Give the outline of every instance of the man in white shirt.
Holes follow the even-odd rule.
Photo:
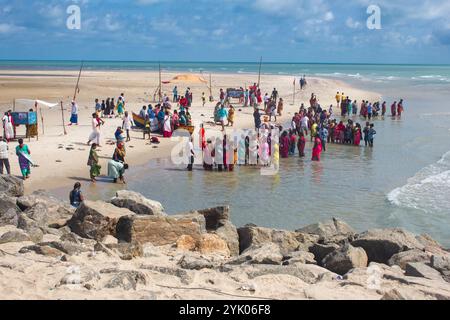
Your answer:
[[[194,138],[190,137],[189,141],[186,146],[186,150],[188,155],[188,171],[193,171],[193,166],[195,158],[195,154],[194,150],[193,139]]]
[[[305,114],[301,120],[301,130],[307,135],[308,133],[308,129],[309,119]]]
[[[3,174],[3,167],[5,167],[8,175],[12,174],[11,173],[10,171],[9,154],[9,150],[8,145],[5,139],[2,139],[0,142],[0,174]]]

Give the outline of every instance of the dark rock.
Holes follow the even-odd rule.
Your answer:
[[[315,243],[309,247],[309,252],[311,252],[314,256],[319,265],[321,265],[324,258],[329,254],[340,248],[340,246],[334,243],[327,244],[323,244]]]
[[[409,251],[405,251],[395,254],[389,259],[388,264],[391,266],[398,265],[401,269],[405,270],[407,263],[415,262],[430,263],[430,256],[426,253],[422,251],[418,250],[407,250]]]
[[[138,284],[145,285],[147,284],[147,282],[145,274],[139,271],[124,271],[112,277],[106,285],[105,288],[120,288],[127,291],[130,290],[136,290]]]
[[[61,258],[64,254],[64,253],[54,248],[49,246],[33,245],[31,246],[24,247],[20,249],[19,253],[24,254],[24,253],[35,252],[35,253],[40,255],[58,258]]]
[[[18,216],[20,212],[20,210],[16,204],[16,198],[14,198],[6,194],[2,193],[0,193],[0,226],[9,225],[13,225],[17,227],[18,223]]]
[[[424,246],[416,239],[414,235],[402,229],[372,229],[356,236],[356,240],[351,243],[354,247],[362,247],[366,252],[370,262],[376,262],[386,264],[388,264],[389,259],[395,254],[401,252],[415,249],[419,250],[423,250]]]
[[[190,236],[196,241],[200,241],[202,234],[206,233],[205,224],[205,219],[202,215],[196,214],[187,214],[189,215],[165,216],[123,216],[119,221],[117,225],[117,234],[116,238],[120,241],[131,242],[138,242],[142,244],[150,243],[156,246],[161,246],[171,244],[175,244],[182,235]]]
[[[406,276],[417,277],[421,277],[426,278],[432,280],[442,280],[442,276],[441,276],[440,272],[427,265],[423,263],[416,262],[406,263],[405,274]]]
[[[23,180],[11,175],[0,175],[0,192],[12,197],[20,197],[24,195],[24,187]]]
[[[368,263],[368,258],[366,252],[361,248],[356,248],[350,245],[346,245],[339,249],[332,252],[325,257],[322,262],[323,267],[337,274],[344,275],[351,270],[355,268],[363,268],[367,267]]]
[[[132,211],[123,208],[119,208],[111,204],[100,201],[95,202],[91,201],[84,201],[76,211],[72,218],[68,222],[68,226],[70,227],[71,231],[82,237],[95,240],[100,241],[107,235],[116,236],[116,227],[120,218],[125,217],[129,217],[135,215]]]
[[[229,221],[230,219],[230,214],[229,210],[230,210],[229,206],[221,206],[223,207],[218,207],[201,210],[194,212],[203,215],[205,218],[206,225],[206,229],[208,232],[217,230],[220,226],[221,227],[224,221]]]
[[[120,190],[112,200],[111,198],[111,203],[116,206],[121,208],[125,208],[139,215],[146,215],[165,216],[164,209],[161,203],[146,198],[142,195],[136,192],[125,190]]]

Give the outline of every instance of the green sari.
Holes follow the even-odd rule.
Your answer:
[[[91,149],[88,162],[88,166],[91,166],[90,173],[91,178],[96,177],[100,175],[101,166],[99,165],[98,164],[98,155],[96,151],[92,148]]]

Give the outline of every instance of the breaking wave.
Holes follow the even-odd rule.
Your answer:
[[[397,206],[418,209],[428,213],[431,212],[450,212],[450,150],[437,162],[422,169],[403,186],[392,190],[386,197],[392,204]]]

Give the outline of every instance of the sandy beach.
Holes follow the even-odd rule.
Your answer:
[[[95,99],[117,98],[123,91],[127,102],[127,110],[138,113],[142,106],[153,102],[153,96],[158,84],[159,75],[155,72],[121,71],[83,71],[77,101],[80,109],[79,118],[79,126],[66,127],[67,135],[63,135],[61,108],[56,106],[54,109],[42,108],[45,134],[42,134],[42,123],[39,114],[39,139],[26,140],[33,158],[39,167],[33,168],[31,178],[25,182],[26,193],[30,193],[39,189],[52,189],[71,185],[76,181],[89,184],[89,171],[86,165],[89,149],[86,143],[91,130],[90,118],[95,106]],[[0,99],[0,112],[12,109],[14,99],[37,99],[55,103],[63,101],[65,125],[70,117],[70,105],[77,79],[78,71],[15,71],[2,70],[0,74],[0,85],[2,92]],[[380,94],[356,89],[343,82],[320,78],[308,78],[308,87],[301,92],[297,86],[295,105],[293,105],[293,78],[289,76],[263,75],[261,81],[262,92],[270,94],[275,86],[284,100],[284,115],[277,118],[277,123],[287,123],[299,108],[301,102],[307,104],[312,93],[316,94],[322,107],[336,104],[334,97],[337,91],[343,92],[357,100],[367,99],[373,101],[380,98]],[[168,157],[176,142],[161,138],[161,144],[154,146],[142,138],[142,132],[134,130],[131,134],[132,140],[128,145],[127,162],[132,166],[142,165],[152,159]],[[177,84],[179,93],[183,94],[187,87],[191,88],[194,99],[191,114],[197,133],[201,124],[212,120],[215,102],[209,102],[202,108],[201,93],[209,94],[208,84],[181,81],[163,85],[163,92],[171,97],[173,87]],[[257,75],[247,74],[213,74],[212,79],[212,92],[217,102],[220,87],[221,89],[249,86],[257,80]],[[102,147],[99,152],[104,175],[106,170],[106,164],[115,147],[106,142],[114,140],[114,131],[122,123],[121,119],[105,119],[106,123],[102,130]],[[229,133],[232,129],[253,128],[252,109],[236,105],[236,114],[234,128],[226,128]],[[18,164],[14,152],[16,141],[10,144],[10,157],[13,175],[20,175]],[[205,123],[207,135],[218,131],[219,127]],[[172,80],[179,73],[162,73],[162,81]],[[25,127],[18,127],[17,135],[25,135]],[[26,111],[27,107],[16,104],[16,111]],[[98,182],[99,188],[104,182]],[[197,139],[198,133],[193,136]]]

